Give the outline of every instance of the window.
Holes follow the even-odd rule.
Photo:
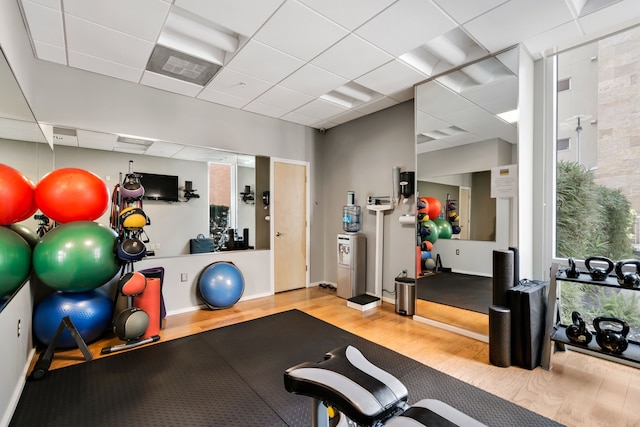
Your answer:
[[[593,255],[608,256],[612,261],[639,256],[640,248],[637,231],[639,227],[637,213],[640,209],[640,100],[640,28],[633,28],[598,41],[558,54],[557,61],[558,82],[557,86],[556,209],[556,240],[555,257],[572,257],[583,259]]]

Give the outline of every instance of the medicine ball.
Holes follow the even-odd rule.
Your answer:
[[[114,321],[113,331],[121,340],[128,341],[135,340],[141,337],[147,330],[149,323],[149,315],[143,310],[135,307],[131,307],[119,312]]]
[[[118,241],[117,245],[116,254],[118,258],[124,261],[137,261],[142,259],[146,254],[146,247],[144,243],[140,240],[132,237],[133,238],[128,238]]]
[[[133,175],[127,175],[120,189],[120,193],[122,197],[126,200],[138,200],[142,198],[144,194],[144,188],[137,177]]]
[[[136,231],[142,229],[146,225],[147,221],[146,215],[142,209],[138,208],[130,207],[126,207],[120,214],[120,223],[125,230],[132,231]]]
[[[129,272],[124,275],[119,279],[118,284],[118,289],[121,294],[127,296],[132,296],[139,295],[145,290],[146,284],[146,277],[142,273],[138,272]]]

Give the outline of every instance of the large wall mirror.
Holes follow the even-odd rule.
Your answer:
[[[438,258],[445,269],[482,279],[486,283],[491,281],[492,266],[490,261],[493,249],[507,249],[515,207],[510,200],[491,198],[491,169],[515,163],[517,151],[517,124],[519,52],[516,47],[459,67],[417,86],[415,91],[416,157],[416,185],[418,197],[429,197],[438,199],[443,207],[439,217],[458,227],[450,237],[438,239],[430,245],[432,259]],[[417,316],[484,335],[488,334],[488,308],[491,304],[491,293],[481,292],[474,297],[473,304],[469,304],[469,291],[436,290],[436,278],[441,270],[428,269],[423,262],[416,272],[418,291]],[[469,311],[469,316],[453,316],[439,312],[444,304]],[[473,308],[486,307],[485,313]],[[456,215],[449,217],[452,209]]]
[[[17,170],[35,183],[53,168],[53,153],[31,111],[5,57],[0,49],[0,95],[0,162]],[[38,221],[31,216],[20,223],[33,231],[37,231]],[[5,295],[0,295],[0,312],[11,299],[20,286],[16,290]],[[0,201],[4,205],[5,201]]]

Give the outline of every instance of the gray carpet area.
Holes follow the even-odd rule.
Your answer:
[[[409,404],[427,398],[442,400],[490,426],[553,426],[557,423],[378,345],[296,310],[286,312],[222,328],[53,371],[41,380],[27,382],[10,425],[15,426],[156,426],[309,426],[310,403],[308,398],[287,393],[283,385],[283,373],[287,368],[305,361],[320,361],[326,351],[347,344],[354,345],[373,363],[388,371],[402,381],[409,389]]]

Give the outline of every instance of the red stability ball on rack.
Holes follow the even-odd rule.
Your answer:
[[[62,168],[53,171],[43,177],[35,188],[35,198],[38,208],[51,219],[60,223],[67,223],[75,221],[93,221],[105,213],[108,207],[110,197],[108,188],[101,178],[89,171],[76,168]]]

